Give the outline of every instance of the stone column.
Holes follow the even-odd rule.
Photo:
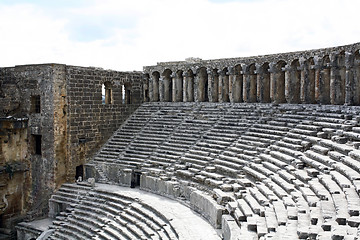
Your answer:
[[[218,71],[219,77],[219,88],[218,94],[219,102],[229,102],[229,77],[225,71],[224,70],[220,70]]]
[[[218,102],[225,102],[223,101],[224,89],[224,75],[225,75],[223,71],[221,70],[219,70],[217,71],[218,75],[218,81],[219,79],[218,86]]]
[[[200,76],[199,72],[197,72],[195,76],[194,74],[194,98],[195,102],[200,102],[199,86]]]
[[[149,76],[148,74],[144,74],[143,77],[143,101],[145,102],[149,102]]]
[[[242,66],[243,72],[242,70],[243,78],[243,101],[245,102],[249,102],[250,88],[250,79],[246,64]]]
[[[224,74],[222,70],[218,70],[217,72],[218,78],[218,85],[217,90],[218,102],[223,102],[223,96],[224,88],[224,84],[223,80]]]
[[[183,100],[183,82],[182,71],[177,71],[177,72],[173,78],[173,101],[176,102],[182,102]]]
[[[208,80],[208,87],[207,92],[208,90],[208,96],[209,102],[218,102],[219,97],[218,96],[219,82],[219,78],[212,68],[207,68]]]
[[[196,84],[196,88],[195,92],[196,94],[195,99],[200,102],[209,101],[208,94],[209,77],[206,70],[202,68],[201,68],[197,74],[195,75],[197,76],[195,84]]]
[[[301,73],[300,82],[300,99],[301,103],[307,103],[311,102],[309,100],[310,85],[309,87],[310,82],[309,75],[309,69],[308,62],[305,60],[303,58],[301,62],[300,60],[300,69]]]
[[[159,96],[159,101],[162,102],[166,101],[164,91],[165,93],[164,88],[165,88],[164,83],[165,85],[164,77],[160,77],[158,82]]]
[[[321,95],[320,80],[321,72],[320,59],[317,57],[314,58],[315,61],[315,65],[311,68],[314,69],[314,102],[317,103],[321,103],[321,99],[322,99]]]
[[[232,67],[228,67],[229,79],[229,101],[232,103],[236,102],[234,100],[234,96],[235,98],[234,94],[235,86],[236,77],[234,73],[235,73],[234,68]]]
[[[154,86],[153,76],[151,76],[149,80],[149,97],[151,102],[154,102],[154,93],[153,95],[154,91],[154,87],[153,84]]]
[[[187,72],[183,72],[183,93],[182,91],[183,97],[183,102],[187,102],[189,101],[188,90],[189,78],[190,74],[186,71]]]
[[[331,63],[326,64],[326,65],[321,67],[320,72],[320,103],[325,104],[330,104],[331,100],[330,84],[331,80]]]
[[[243,85],[243,93],[244,101],[247,102],[256,102],[256,97],[257,89],[256,84],[257,86],[257,78],[255,72],[255,66],[253,65],[249,65],[251,66],[243,66],[243,69],[245,69],[244,73],[243,71],[244,76]]]
[[[187,74],[189,74],[188,78],[187,89],[187,98],[189,102],[193,102],[194,100],[195,89],[194,82],[194,75],[189,73]]]
[[[223,81],[224,90],[223,93],[224,93],[222,98],[224,102],[230,102],[230,87],[231,85],[229,81],[229,76],[228,72],[224,72]]]
[[[304,99],[306,103],[315,103],[315,90],[316,72],[316,68],[314,64],[313,66],[311,62],[308,62],[307,67],[307,76],[309,84],[308,83],[307,93]],[[306,78],[306,75],[305,76]]]
[[[333,54],[334,55],[330,55],[331,63],[331,73],[330,88],[330,92],[331,104],[344,104],[345,100],[345,86],[346,70],[344,65],[343,67],[340,61],[341,55]]]
[[[269,95],[270,91],[270,87],[269,80],[270,82],[269,74],[267,74],[267,72],[260,64],[256,64],[257,82],[257,101],[262,103],[266,103],[270,101],[270,97]]]
[[[354,105],[356,92],[356,85],[354,79],[354,55],[351,53],[346,51],[345,56],[346,77],[345,82],[345,104],[348,105]]]
[[[270,100],[271,102],[275,102],[276,98],[276,82],[277,70],[276,65],[275,63],[271,63],[269,64],[270,80]]]
[[[151,83],[150,84],[150,97],[152,102],[158,102],[159,100],[159,90],[160,92],[159,85],[159,77],[157,76],[152,75],[150,79]]]
[[[293,69],[291,69],[290,65],[286,65],[285,68],[285,98],[287,103],[294,103],[291,100],[292,94],[293,94],[291,90],[291,78],[293,74]]]
[[[334,55],[330,55],[330,61],[331,59],[330,67],[331,65],[330,72],[330,103],[333,104],[338,104],[337,98],[339,93],[336,91],[340,91],[339,90],[337,82],[337,77],[338,67],[336,63],[336,56]]]
[[[241,72],[236,72],[236,69],[233,67],[229,67],[228,71],[229,73],[229,81],[230,87],[229,89],[230,101],[235,103],[242,102],[242,96],[243,88],[242,90],[243,84],[243,76],[239,74]]]
[[[281,69],[280,70],[276,63],[270,63],[269,65],[270,79],[270,100],[274,103],[284,103],[285,101],[285,82],[284,78],[285,78],[283,71],[285,71],[285,68]]]
[[[169,86],[168,90],[169,92],[169,102],[176,102],[176,92],[177,84],[176,79],[177,81],[177,76],[175,75],[178,75],[174,72],[170,75]]]
[[[360,55],[358,51],[354,58],[353,74],[354,80],[354,105],[360,105]]]

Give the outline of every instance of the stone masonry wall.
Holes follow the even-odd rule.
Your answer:
[[[0,210],[0,229],[9,229],[18,221],[25,217],[34,218],[47,214],[49,197],[62,183],[75,181],[76,167],[85,163],[142,102],[141,84],[142,72],[119,72],[94,68],[77,67],[60,64],[43,64],[39,65],[27,65],[4,68],[0,68],[0,119],[25,119],[27,124],[21,135],[13,132],[11,139],[21,136],[26,147],[22,146],[21,151],[26,153],[15,159],[6,152],[20,152],[15,146],[7,143],[0,149],[8,151],[0,151],[0,159],[6,159],[0,162],[0,180],[5,183],[0,186],[0,199],[6,198],[9,202],[8,208],[4,201],[0,201],[0,208],[5,209],[16,209],[10,213]],[[16,173],[10,184],[8,180],[7,163],[21,165],[24,173]],[[108,104],[104,104],[102,100],[102,84],[106,86],[107,94],[111,98],[107,100]],[[14,186],[21,189],[22,199],[19,205],[19,196],[12,194]],[[7,132],[0,125],[0,132]],[[3,141],[11,137],[8,133]]]
[[[75,170],[77,166],[85,164],[86,160],[92,157],[92,156],[120,126],[136,108],[142,103],[142,93],[141,88],[142,72],[120,72],[91,68],[67,66],[66,72],[67,90],[67,110],[69,114],[67,134],[68,134],[69,159],[67,168],[67,181],[74,181],[76,174]],[[104,84],[111,87],[111,95],[112,100],[111,104],[104,104],[102,101],[102,85]],[[130,103],[123,102],[123,85],[131,92]]]
[[[26,206],[29,199],[30,192],[29,190],[31,185],[29,172],[30,160],[26,156],[28,151],[27,142],[27,124],[28,122],[26,118],[19,119],[11,118],[0,118],[0,229],[10,229],[14,227],[14,223],[23,216],[26,211]]]
[[[55,187],[54,181],[55,177],[54,164],[56,162],[54,156],[54,128],[56,127],[54,120],[53,80],[57,65],[51,64],[44,64],[42,65],[32,65],[18,66],[0,69],[0,80],[1,92],[0,96],[1,106],[1,111],[0,116],[4,118],[11,116],[19,117],[28,119],[28,124],[24,140],[27,145],[25,150],[27,154],[23,154],[20,158],[6,160],[10,162],[16,161],[25,164],[27,175],[26,184],[22,194],[25,196],[30,195],[26,202],[20,205],[22,207],[11,214],[18,217],[27,213],[32,216],[44,215],[47,210],[47,199],[53,191]],[[11,191],[12,186],[16,186],[20,187],[25,183],[21,177],[17,183],[8,184],[2,189],[1,194],[6,194]],[[39,96],[39,112],[34,112],[32,100],[34,96]],[[36,153],[35,136],[41,136],[41,153]],[[8,215],[2,215],[2,222],[8,225]],[[19,205],[19,198],[9,202],[9,205]],[[16,152],[18,150],[14,147],[12,151]]]

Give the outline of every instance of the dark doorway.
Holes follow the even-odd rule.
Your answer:
[[[42,136],[40,135],[33,135],[34,145],[34,153],[37,155],[42,155],[42,147],[41,149],[42,141]]]
[[[134,171],[132,172],[131,181],[131,186],[129,187],[133,188],[140,187],[140,182],[141,172]]]
[[[84,170],[83,165],[80,165],[76,167],[76,174],[75,179],[78,180],[80,176],[83,180]]]

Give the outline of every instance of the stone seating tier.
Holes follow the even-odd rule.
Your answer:
[[[140,202],[136,199],[106,190],[94,190],[89,187],[85,189],[83,186],[75,184],[65,184],[51,199],[65,199],[73,204],[73,208],[62,209],[68,212],[59,212],[59,202],[54,201],[50,201],[51,215],[55,217],[52,228],[56,230],[48,239],[145,239],[178,239],[178,235],[167,218],[150,206],[144,203]],[[77,199],[72,201],[69,199]]]
[[[94,163],[101,165],[106,169],[106,160],[130,165],[134,163],[144,176],[143,181],[157,181],[156,189],[152,189],[151,184],[145,182],[143,188],[157,193],[189,201],[191,193],[197,189],[209,193],[218,188],[230,193],[231,199],[227,204],[217,203],[227,209],[238,228],[237,232],[242,236],[261,238],[290,237],[304,239],[353,237],[357,235],[356,229],[359,224],[360,160],[358,137],[360,127],[356,116],[360,111],[358,107],[347,107],[337,108],[333,106],[317,105],[262,104],[192,103],[144,103],[113,136],[94,159]],[[112,151],[110,145],[127,136],[126,130],[122,138],[120,129],[126,129],[138,113],[147,113],[146,108],[152,109],[151,114],[144,114],[135,121],[139,131],[133,133],[133,137],[128,139],[126,148],[105,154]],[[151,164],[164,167],[165,171],[156,173],[147,172]]]

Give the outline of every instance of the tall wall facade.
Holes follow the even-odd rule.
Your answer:
[[[142,72],[124,72],[108,71],[99,69],[68,66],[66,71],[67,93],[68,104],[67,109],[69,113],[69,122],[67,131],[68,137],[68,141],[70,165],[65,168],[70,170],[67,173],[66,181],[74,181],[76,174],[76,167],[84,164],[105,142],[120,126],[128,117],[142,102]],[[102,91],[105,90],[105,99],[102,99]],[[103,85],[105,89],[101,89]]]
[[[208,60],[204,61],[200,59],[191,58],[186,61],[159,63],[155,66],[144,67],[144,96],[147,101],[159,101],[190,102],[194,101],[225,102],[306,103],[360,105],[360,43],[349,45],[324,49],[260,56],[239,58]]]
[[[2,151],[0,151],[0,168],[4,169],[0,176],[4,183],[0,192],[1,198],[0,202],[4,207],[0,213],[1,220],[1,224],[0,228],[6,232],[11,230],[15,222],[26,216],[26,212],[35,217],[46,213],[47,204],[45,200],[49,197],[54,187],[55,170],[54,167],[54,129],[59,124],[66,124],[64,123],[56,123],[53,115],[54,109],[54,85],[55,75],[58,66],[52,65],[28,65],[0,69],[0,84],[1,88],[0,101],[0,116],[3,124],[0,126]]]
[[[47,214],[49,196],[64,182],[71,182],[82,175],[82,166],[127,118],[142,102],[141,90],[142,72],[121,72],[92,68],[70,66],[59,64],[44,64],[42,65],[30,65],[0,68],[0,181],[0,229],[6,229],[10,231],[13,223],[25,217],[35,217]],[[15,189],[19,189],[21,193],[15,193]]]

